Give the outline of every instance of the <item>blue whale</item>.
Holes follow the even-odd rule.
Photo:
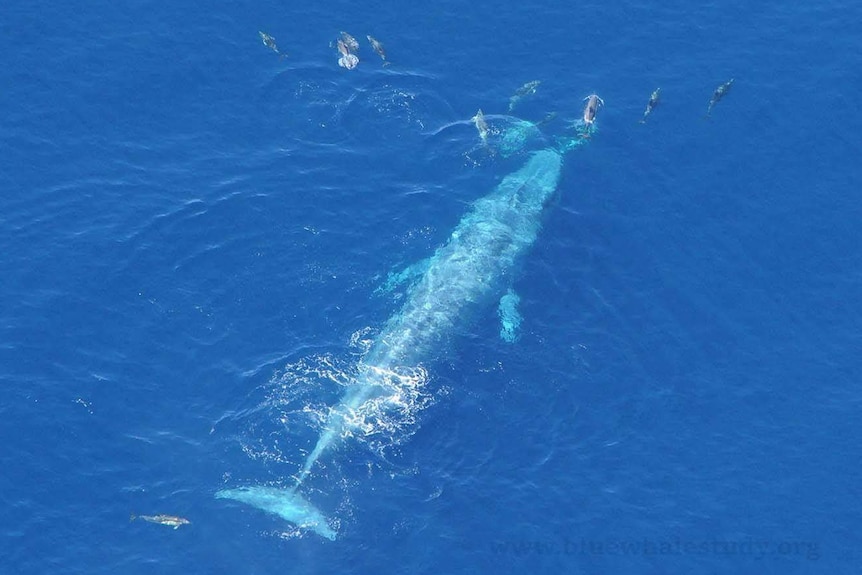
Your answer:
[[[356,412],[364,403],[388,392],[384,379],[398,369],[418,366],[443,342],[452,336],[470,312],[504,295],[511,276],[518,263],[535,241],[540,230],[543,211],[555,193],[560,177],[564,151],[586,141],[578,140],[558,149],[550,148],[534,152],[520,169],[506,176],[491,193],[477,200],[452,233],[447,242],[429,258],[423,272],[408,289],[403,306],[386,323],[362,361],[357,381],[348,387],[339,404],[333,407],[313,450],[307,456],[293,486],[289,488],[254,486],[218,491],[216,497],[236,500],[274,514],[329,539],[335,539],[336,534],[321,512],[301,495],[300,488],[322,456],[351,431]]]

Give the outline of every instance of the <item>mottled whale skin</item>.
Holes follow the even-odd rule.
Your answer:
[[[521,169],[505,178],[492,193],[478,200],[452,233],[447,243],[434,253],[424,274],[410,289],[401,310],[389,319],[364,359],[365,381],[350,386],[340,405],[332,410],[326,427],[313,450],[308,456],[298,477],[299,484],[307,477],[316,461],[343,432],[350,415],[363,403],[382,390],[375,382],[375,374],[384,374],[400,367],[412,367],[426,359],[429,351],[444,338],[448,337],[475,305],[496,300],[505,292],[505,282],[522,256],[534,243],[540,228],[543,209],[556,190],[562,164],[562,155],[554,149],[536,151]]]
[[[356,410],[368,400],[389,393],[382,384],[387,373],[421,364],[440,344],[453,335],[471,311],[498,299],[505,293],[517,264],[535,241],[539,232],[544,209],[556,191],[562,167],[562,153],[554,149],[545,149],[533,153],[520,169],[506,176],[491,193],[477,200],[452,233],[447,242],[432,255],[423,274],[408,290],[403,306],[386,323],[361,363],[357,381],[349,386],[339,404],[333,407],[313,450],[308,454],[292,488],[255,486],[219,491],[217,497],[239,501],[274,514],[329,539],[335,539],[336,533],[320,512],[299,493],[299,489],[321,457],[350,433]]]

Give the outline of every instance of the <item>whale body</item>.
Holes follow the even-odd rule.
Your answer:
[[[533,153],[520,169],[506,176],[491,193],[477,200],[452,233],[447,242],[430,257],[422,274],[407,291],[404,304],[386,323],[363,359],[358,380],[348,387],[340,403],[331,409],[322,432],[298,474],[292,488],[255,486],[219,491],[217,497],[236,500],[275,514],[297,525],[311,530],[329,539],[335,539],[336,534],[319,511],[298,492],[319,459],[343,437],[349,433],[356,410],[367,401],[387,393],[384,381],[386,374],[421,364],[437,346],[453,335],[470,312],[506,293],[507,284],[517,264],[537,238],[544,209],[556,190],[562,168],[562,152],[555,149],[545,149]]]

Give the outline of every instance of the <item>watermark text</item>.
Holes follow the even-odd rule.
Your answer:
[[[732,540],[718,539],[688,540],[679,538],[657,539],[648,538],[616,539],[574,539],[562,538],[557,540],[535,540],[497,541],[492,544],[492,550],[495,554],[520,556],[537,555],[555,555],[574,556],[579,555],[602,556],[661,556],[684,555],[710,555],[734,557],[751,557],[755,559],[795,556],[810,560],[818,560],[821,556],[819,543],[813,541],[791,540],[766,540],[748,539]]]

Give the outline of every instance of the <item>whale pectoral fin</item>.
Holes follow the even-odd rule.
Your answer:
[[[426,271],[430,262],[430,258],[426,258],[416,263],[411,265],[399,272],[390,272],[384,284],[375,289],[375,295],[390,293],[396,288],[403,284],[412,282]]]
[[[498,310],[501,323],[500,335],[501,339],[509,343],[513,343],[519,338],[519,330],[522,318],[518,310],[518,305],[520,301],[520,297],[510,288],[505,295],[500,300]]]

